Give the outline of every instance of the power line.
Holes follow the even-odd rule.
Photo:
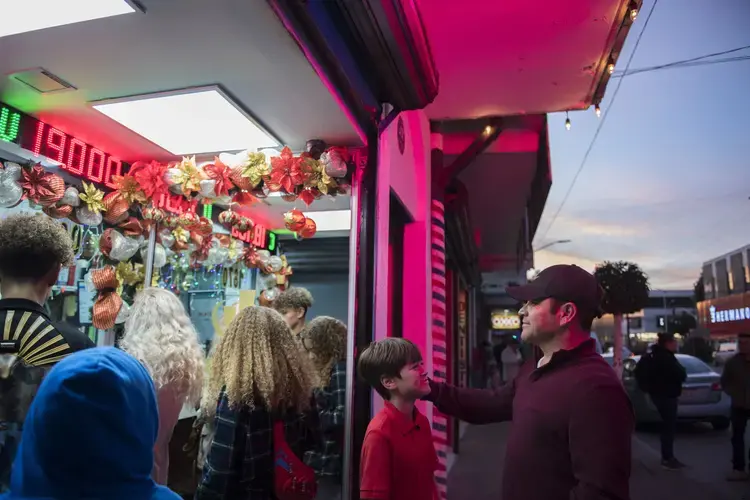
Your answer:
[[[601,130],[608,117],[623,81],[623,78],[619,79],[608,108],[605,111],[601,119],[588,148],[585,153],[580,165],[562,201],[547,227],[542,239],[544,240],[557,218],[568,199],[577,180],[586,163],[589,156],[595,144]],[[651,18],[657,4],[659,0],[654,1],[644,23],[643,27],[637,38],[634,46],[626,65],[624,72],[627,73]]]
[[[710,64],[722,61],[730,62],[736,59],[735,58],[731,58],[714,61],[708,61],[704,62],[703,60],[733,53],[748,49],[750,49],[750,45],[744,46],[722,51],[668,63],[649,67],[631,70],[617,71],[611,76],[614,78],[619,78],[643,72],[652,71],[669,68],[676,66],[689,65],[687,64],[700,61],[706,64]],[[740,56],[741,60],[749,56]]]
[[[644,68],[636,71],[632,71],[627,74],[618,75],[613,78],[622,78],[626,76],[632,76],[637,74],[648,73],[654,71],[670,70],[694,67],[728,63],[735,62],[740,62],[750,60],[750,56],[740,56],[736,57],[706,61],[701,61],[672,66],[661,68]]]

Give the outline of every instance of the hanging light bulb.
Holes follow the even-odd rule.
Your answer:
[[[569,118],[568,114],[566,111],[566,115],[565,126],[566,130],[570,130],[571,128],[571,122]]]
[[[629,9],[629,13],[631,21],[635,21],[638,15],[638,7],[636,3],[631,1]]]
[[[595,113],[597,117],[601,117],[601,109],[599,105],[597,105],[599,104],[595,105]]]

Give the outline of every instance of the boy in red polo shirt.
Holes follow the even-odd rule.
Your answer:
[[[401,338],[388,338],[372,344],[362,352],[358,364],[359,373],[385,400],[385,406],[370,422],[363,442],[360,473],[360,499],[365,500],[435,500],[437,496],[434,474],[438,461],[432,439],[429,421],[415,406],[415,402],[428,394],[430,390],[427,374],[420,351],[412,342]]]

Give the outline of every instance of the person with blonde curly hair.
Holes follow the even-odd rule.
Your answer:
[[[312,295],[307,289],[300,287],[290,287],[279,295],[272,303],[273,308],[280,312],[293,334],[298,335],[305,327],[307,313],[314,303]]]
[[[203,467],[203,474],[195,496],[195,500],[221,499],[274,498],[274,424],[282,421],[285,440],[296,457],[303,457],[304,453],[315,446],[309,414],[313,384],[309,363],[280,314],[273,309],[257,306],[251,306],[242,310],[233,320],[216,344],[210,360],[210,374],[201,409],[201,418],[205,421],[213,420],[213,435]]]
[[[159,431],[154,453],[153,478],[157,484],[167,485],[169,466],[169,444],[182,408],[186,404],[197,405],[201,395],[205,355],[198,341],[198,336],[182,303],[172,292],[159,288],[147,288],[137,294],[125,325],[125,334],[120,344],[121,348],[143,363],[153,378],[157,392],[159,412]]]
[[[0,333],[0,363],[2,367],[0,391],[0,493],[8,487],[11,466],[21,435],[24,416],[44,374],[56,363],[74,352],[95,346],[91,339],[70,324],[53,322],[44,306],[62,268],[73,264],[74,257],[72,239],[62,224],[43,214],[33,215],[10,215],[0,222],[0,323],[5,326]]]
[[[341,496],[341,480],[342,468],[341,455],[343,450],[346,396],[346,362],[347,328],[344,323],[332,317],[320,316],[310,321],[305,329],[300,335],[301,344],[309,354],[313,367],[315,401],[319,419],[321,440],[319,448],[305,454],[305,462],[315,470],[320,480],[319,489],[326,500],[332,500]]]

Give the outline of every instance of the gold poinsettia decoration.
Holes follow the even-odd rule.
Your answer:
[[[146,204],[147,199],[146,195],[142,190],[140,185],[134,176],[129,174],[126,174],[121,176],[112,176],[112,179],[117,189],[125,200],[130,204],[136,203],[137,202]]]
[[[181,227],[176,227],[172,232],[173,235],[176,241],[183,243],[187,243],[190,236],[190,232]]]
[[[322,194],[328,194],[332,179],[325,171],[325,167],[324,163],[308,156],[304,159],[303,168],[305,179],[305,187],[318,189]]]
[[[230,260],[234,260],[236,258],[240,255],[243,249],[242,243],[237,240],[232,238],[228,247],[228,255]]]
[[[175,167],[179,170],[179,174],[173,176],[173,181],[180,185],[183,192],[186,196],[190,196],[192,193],[200,190],[200,181],[204,179],[202,171],[198,168],[195,160],[195,156],[190,157],[183,157],[182,161]]]
[[[247,152],[247,159],[241,164],[242,172],[242,176],[249,179],[253,187],[256,187],[261,181],[264,176],[270,174],[270,169],[265,154],[260,152]]]
[[[142,264],[134,264],[127,262],[119,262],[115,269],[118,281],[125,285],[132,286],[142,282],[145,278],[145,271]]]
[[[104,192],[95,187],[93,183],[91,184],[84,182],[83,183],[84,192],[79,194],[79,197],[84,203],[90,212],[95,213],[105,212],[106,209],[103,203]]]

